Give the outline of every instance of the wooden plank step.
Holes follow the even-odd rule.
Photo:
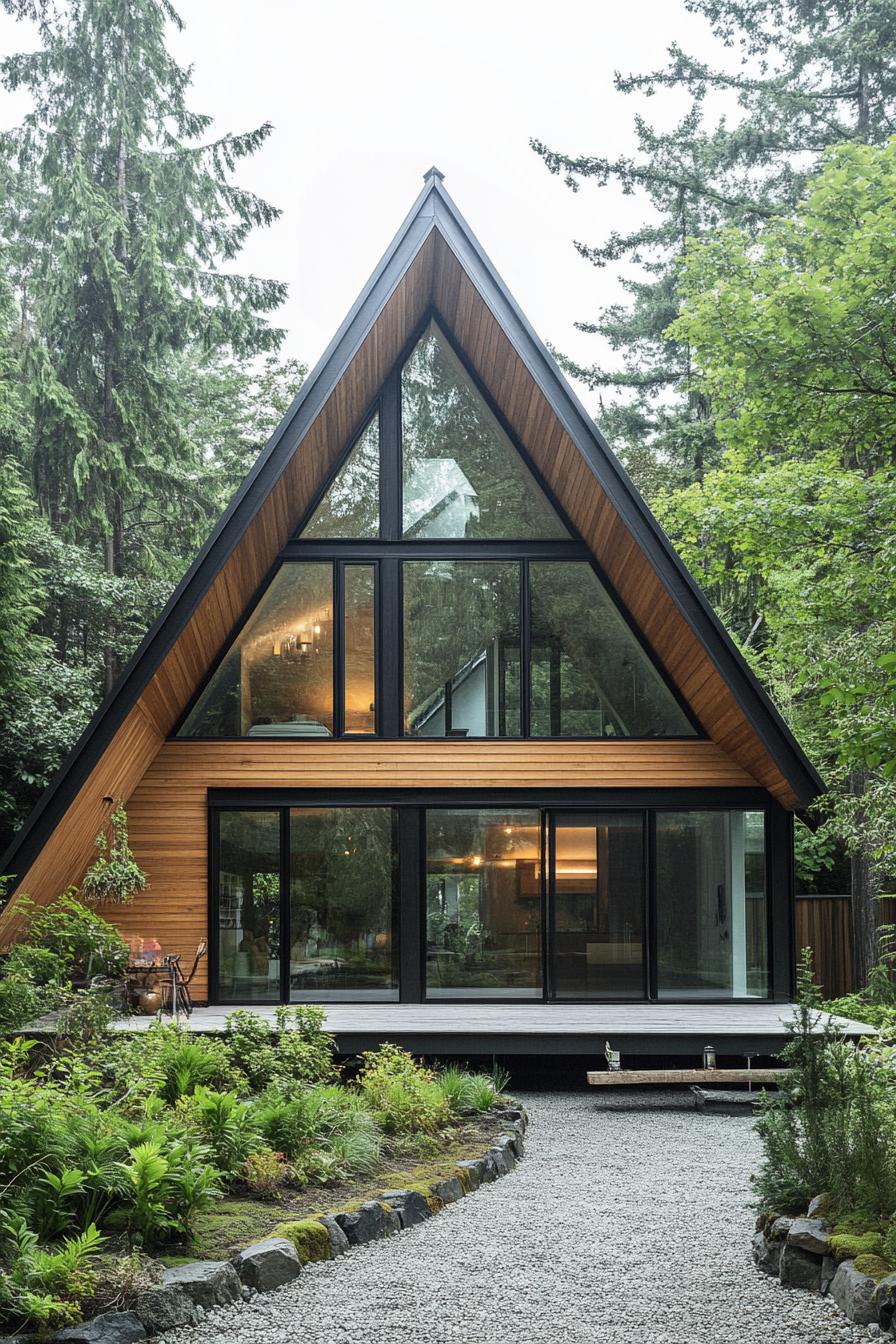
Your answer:
[[[589,1071],[586,1078],[589,1084],[599,1086],[661,1084],[668,1085],[742,1083],[773,1084],[790,1071],[782,1068],[749,1068],[706,1068],[651,1070],[647,1069]]]

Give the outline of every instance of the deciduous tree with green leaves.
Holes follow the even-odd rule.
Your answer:
[[[719,467],[689,488],[661,496],[657,506],[665,525],[724,613],[832,788],[824,807],[827,827],[847,843],[852,858],[854,942],[857,975],[863,983],[877,954],[877,894],[896,865],[896,702],[893,671],[896,641],[896,316],[891,299],[896,289],[896,140],[880,147],[846,145],[830,151],[794,215],[771,221],[757,240],[747,231],[730,227],[693,247],[680,271],[684,306],[671,334],[693,347],[699,384],[716,408],[718,434],[726,448]]]
[[[531,144],[550,170],[577,191],[583,183],[618,184],[626,194],[643,193],[649,214],[645,223],[627,234],[613,233],[603,244],[575,243],[579,253],[597,267],[639,262],[643,273],[623,280],[631,302],[613,305],[579,329],[600,335],[622,359],[622,368],[564,362],[571,373],[611,398],[601,409],[600,422],[645,493],[699,479],[719,455],[712,404],[704,380],[694,374],[694,351],[684,326],[668,331],[681,303],[675,259],[685,255],[695,239],[729,223],[755,233],[778,214],[790,211],[826,147],[846,141],[881,143],[896,130],[896,9],[890,0],[684,0],[687,11],[705,18],[722,47],[718,62],[699,61],[673,43],[666,67],[647,74],[616,75],[620,93],[653,96],[665,90],[687,94],[691,106],[670,130],[657,129],[641,112],[634,117],[636,151],[616,158],[562,153],[535,139]],[[713,115],[729,103],[729,116]]]

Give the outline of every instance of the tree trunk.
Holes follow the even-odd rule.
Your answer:
[[[852,854],[851,863],[852,896],[851,901],[851,922],[854,986],[857,991],[866,985],[870,971],[879,959],[878,933],[880,918],[877,878],[870,854],[863,847]],[[863,771],[856,771],[850,775],[850,791],[860,799],[865,792],[867,776]],[[864,821],[864,811],[860,806],[855,817],[856,830],[861,835]]]

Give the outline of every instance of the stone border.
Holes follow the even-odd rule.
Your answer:
[[[508,1122],[508,1128],[481,1157],[459,1161],[453,1176],[415,1189],[389,1190],[357,1207],[279,1225],[270,1237],[244,1248],[230,1261],[199,1261],[166,1269],[160,1283],[140,1296],[133,1310],[103,1313],[92,1320],[60,1330],[52,1336],[51,1344],[136,1344],[181,1326],[199,1323],[209,1310],[283,1286],[299,1277],[305,1263],[335,1258],[353,1247],[369,1243],[425,1221],[446,1206],[511,1172],[523,1155],[528,1118],[525,1108],[509,1106],[490,1113]]]
[[[805,1217],[759,1217],[753,1241],[753,1257],[758,1269],[767,1274],[778,1277],[783,1286],[803,1289],[831,1296],[850,1321],[860,1326],[877,1325],[883,1333],[890,1333],[896,1338],[896,1272],[877,1278],[858,1270],[854,1258],[836,1259],[830,1240],[832,1225],[822,1216],[825,1200],[820,1196],[812,1200]]]

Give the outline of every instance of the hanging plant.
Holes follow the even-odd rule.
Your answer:
[[[119,802],[109,819],[108,824],[96,838],[97,857],[85,874],[81,886],[81,897],[93,904],[131,904],[138,893],[146,889],[148,882],[147,874],[137,864],[129,847],[127,817],[123,804]]]

